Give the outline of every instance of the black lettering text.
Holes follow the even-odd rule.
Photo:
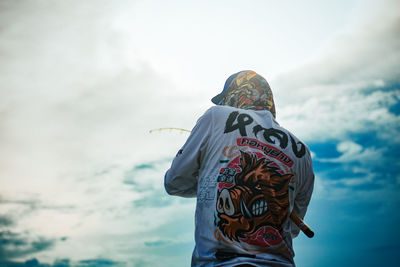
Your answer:
[[[248,125],[252,123],[254,119],[250,116],[246,114],[242,114],[238,115],[240,113],[236,111],[230,114],[226,122],[224,133],[228,133],[233,131],[239,129],[241,136],[247,136],[246,127]],[[234,124],[236,119],[237,119],[237,122],[238,123]]]

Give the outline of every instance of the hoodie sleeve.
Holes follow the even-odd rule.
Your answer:
[[[199,118],[184,146],[179,150],[170,168],[166,173],[164,179],[164,184],[166,192],[171,195],[175,195],[183,197],[196,197],[197,193],[197,184],[199,172],[201,165],[201,157],[205,150],[211,132],[212,116],[210,108],[203,116]]]
[[[302,180],[299,190],[295,198],[293,211],[302,219],[303,219],[305,215],[313,192],[315,175],[314,175],[311,156],[309,151],[308,151],[306,160],[304,166]],[[299,233],[300,229],[292,222],[292,237],[296,237]]]

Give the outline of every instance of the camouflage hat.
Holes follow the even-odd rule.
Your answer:
[[[214,104],[230,106],[244,109],[259,110],[269,110],[275,118],[276,116],[275,107],[272,92],[268,83],[264,78],[255,72],[250,70],[245,70],[231,75],[226,81],[222,92],[211,99]]]

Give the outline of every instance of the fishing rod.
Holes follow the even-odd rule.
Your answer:
[[[186,129],[173,127],[164,127],[162,128],[158,128],[150,130],[149,133],[152,133],[156,131],[171,130],[178,130],[182,133],[183,132],[188,132],[190,133],[191,131]]]
[[[314,233],[308,225],[293,211],[292,211],[289,217],[297,226],[307,237],[312,238],[314,235]],[[165,127],[161,128],[158,128],[150,130],[149,133],[152,133],[156,131],[171,130],[169,131],[176,130],[177,130],[181,132],[186,132],[190,133],[191,131],[186,129],[174,127]]]
[[[312,238],[314,235],[314,233],[306,223],[297,215],[292,210],[292,212],[290,215],[291,220],[297,225],[300,229],[307,237]]]

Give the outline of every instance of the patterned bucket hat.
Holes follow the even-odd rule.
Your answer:
[[[276,116],[275,107],[272,92],[269,85],[265,79],[254,71],[246,70],[231,75],[226,81],[222,92],[211,99],[214,104],[230,106],[244,109],[259,110],[269,110],[275,118]]]

